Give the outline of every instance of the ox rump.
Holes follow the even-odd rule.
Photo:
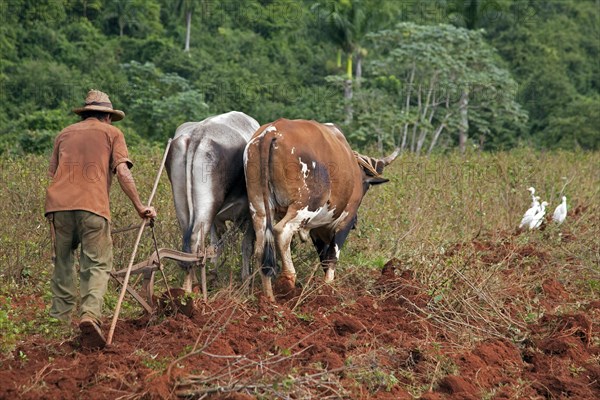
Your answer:
[[[225,221],[237,221],[245,228],[242,244],[242,276],[244,280],[249,274],[249,267],[254,235],[249,219],[247,193],[244,179],[243,158],[244,149],[248,141],[259,127],[258,121],[241,112],[234,111],[210,117],[200,122],[187,122],[177,128],[166,162],[166,168],[172,188],[176,214],[182,233],[182,248],[184,252],[196,254],[204,247],[204,239],[210,235],[212,245],[216,245],[226,229]],[[182,288],[187,292],[191,291],[194,272],[190,265],[183,264],[188,270]],[[206,296],[206,287],[202,288]]]
[[[353,152],[340,129],[332,124],[323,124],[313,121],[280,119],[258,129],[246,147],[244,161],[250,211],[256,237],[254,249],[254,261],[260,269],[264,294],[270,301],[274,301],[271,279],[276,273],[276,254],[280,255],[282,267],[281,279],[290,289],[294,287],[296,274],[292,261],[290,245],[294,233],[299,232],[303,236],[309,234],[319,256],[325,275],[325,282],[333,281],[335,268],[342,247],[357,218],[357,211],[365,194],[370,186],[387,182],[381,175],[383,168],[397,157],[399,150],[384,159],[376,159]]]

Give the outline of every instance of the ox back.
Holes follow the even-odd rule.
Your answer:
[[[387,182],[381,175],[384,166],[388,164],[397,156],[398,152],[382,160],[373,159],[353,152],[339,128],[332,124],[321,124],[314,121],[280,119],[259,129],[247,145],[244,160],[250,210],[256,236],[254,251],[255,260],[261,269],[265,296],[274,301],[271,285],[271,278],[276,272],[276,253],[281,257],[282,271],[280,282],[291,287],[295,284],[295,271],[292,261],[290,245],[294,232],[309,233],[323,266],[326,281],[333,280],[335,267],[343,244],[357,219],[357,211],[365,193],[371,185]]]
[[[249,219],[247,196],[244,178],[243,161],[243,152],[248,141],[259,126],[258,122],[244,113],[232,111],[228,113],[210,117],[200,122],[187,122],[177,128],[166,162],[166,168],[172,188],[177,218],[182,232],[182,251],[196,253],[202,244],[201,239],[210,236],[214,245],[226,229],[225,222],[229,220],[242,223]],[[245,278],[249,273],[249,263],[253,234],[250,223],[247,228],[243,239],[243,262],[242,274]]]

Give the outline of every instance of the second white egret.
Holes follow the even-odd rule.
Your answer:
[[[553,221],[559,224],[562,224],[566,218],[567,214],[567,202],[566,204],[567,199],[566,196],[562,196],[562,203],[556,207],[556,208],[553,215]]]

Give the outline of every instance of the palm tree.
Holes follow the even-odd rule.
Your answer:
[[[74,8],[81,12],[84,18],[88,18],[88,10],[92,10],[97,13],[102,7],[102,2],[99,0],[78,0],[73,3]]]
[[[136,13],[132,9],[132,2],[129,0],[111,0],[106,3],[104,10],[103,16],[105,20],[112,20],[116,18],[119,29],[119,35],[121,38],[124,34],[125,27],[132,23],[132,15]]]
[[[386,23],[391,19],[392,12],[386,0],[322,0],[313,4],[311,10],[316,11],[319,22],[324,22],[325,31],[330,41],[338,48],[337,59],[337,67],[341,68],[342,53],[346,53],[346,79],[344,83],[344,95],[346,103],[346,124],[353,120],[351,101],[353,94],[353,58],[356,58],[355,84],[359,88],[362,75],[362,62],[367,53],[364,43],[368,33],[385,28]]]
[[[190,51],[191,30],[192,20],[192,15],[196,10],[201,9],[204,5],[204,1],[200,0],[180,0],[175,3],[176,7],[176,11],[179,15],[183,15],[185,18],[186,30],[186,34],[184,50],[186,52]]]

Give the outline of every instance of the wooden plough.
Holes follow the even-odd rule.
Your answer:
[[[156,271],[162,270],[161,259],[168,259],[180,262],[184,262],[203,265],[203,274],[206,263],[206,259],[216,256],[216,248],[213,246],[209,246],[204,250],[200,250],[195,254],[187,253],[171,249],[163,248],[157,250],[147,259],[132,266],[130,270],[130,274],[143,274],[142,288],[144,296],[140,295],[136,290],[127,285],[127,292],[135,298],[149,314],[154,312],[154,280]],[[125,268],[118,271],[111,272],[111,276],[122,285],[124,280],[122,278],[126,276],[128,268]],[[203,295],[206,297],[205,279],[202,279],[202,286]]]

